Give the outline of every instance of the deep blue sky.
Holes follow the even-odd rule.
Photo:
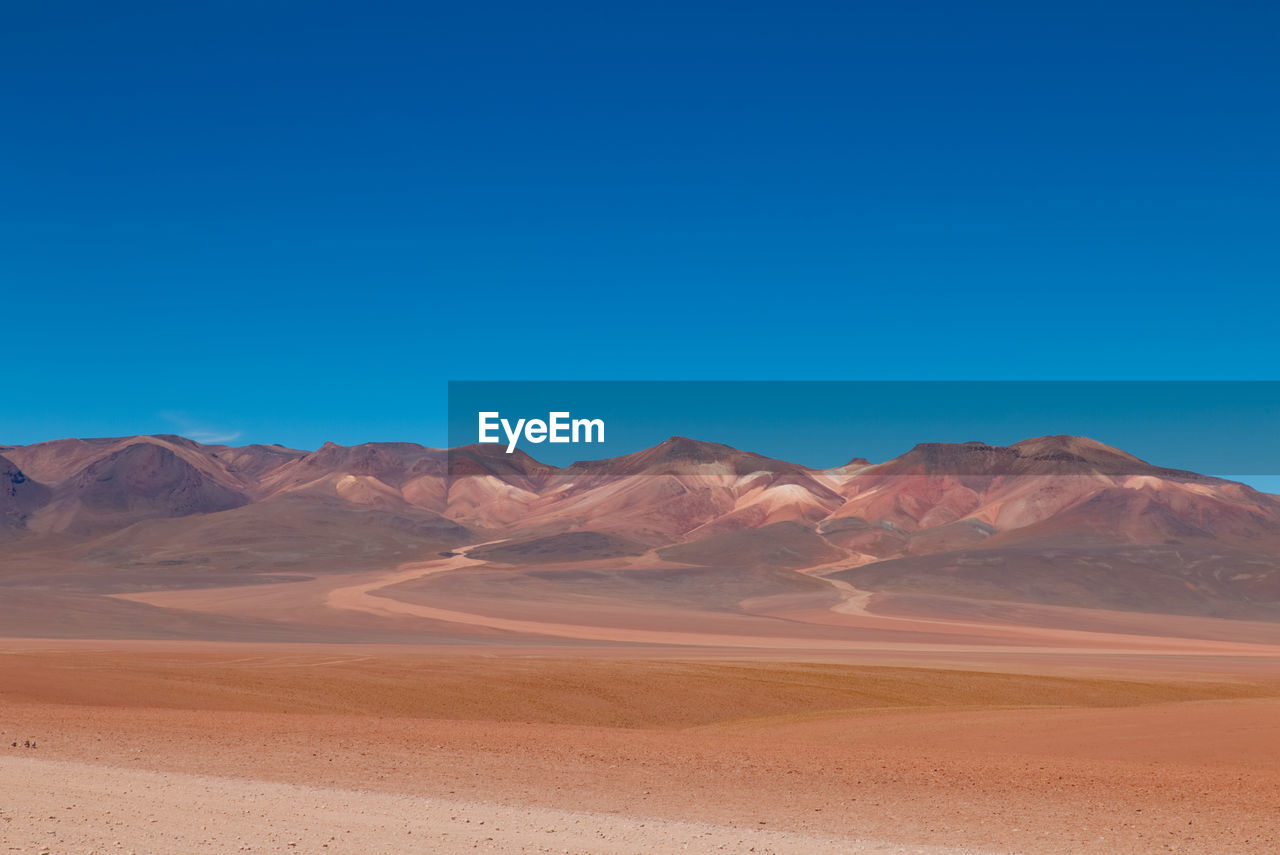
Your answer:
[[[59,437],[164,432],[301,446],[392,439],[445,443],[447,379],[1276,379],[1280,304],[1280,8],[1274,3],[831,3],[615,4],[51,3],[8,4],[0,32],[0,358],[0,444]]]

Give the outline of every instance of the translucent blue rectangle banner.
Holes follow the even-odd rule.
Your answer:
[[[449,384],[449,444],[483,454],[524,455],[561,469],[577,461],[598,461],[595,471],[608,471],[610,463],[677,438],[716,444],[813,468],[833,468],[857,460],[883,464],[913,451],[913,464],[938,474],[1015,474],[1030,454],[1044,467],[1074,473],[1072,454],[1106,474],[1146,473],[1152,466],[1224,477],[1244,478],[1280,475],[1280,381],[1105,382],[689,381],[454,381]],[[1090,443],[1027,442],[1041,437],[1086,438]],[[706,465],[699,457],[689,444],[686,466]]]

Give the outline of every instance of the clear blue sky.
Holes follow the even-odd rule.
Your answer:
[[[447,379],[1276,379],[1280,309],[1280,8],[1274,3],[547,3],[50,3],[7,4],[0,33],[0,358],[0,443],[156,431],[312,448],[327,440],[445,442]]]

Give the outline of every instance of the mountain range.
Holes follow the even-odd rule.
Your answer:
[[[800,571],[890,598],[934,597],[958,603],[1013,603],[1274,621],[1280,619],[1280,498],[1232,481],[1157,466],[1089,438],[1050,435],[1002,447],[978,443],[925,443],[880,464],[856,458],[838,468],[818,469],[678,436],[634,454],[557,468],[492,445],[434,449],[410,443],[329,444],[310,452],[269,445],[206,445],[172,435],[62,440],[0,448],[0,585],[29,589],[60,579],[91,579],[116,591],[214,586],[291,574],[349,573],[391,567],[474,544],[468,555],[497,567],[578,567],[623,559],[663,566],[665,576],[715,567],[717,585],[733,587],[748,578],[779,578]],[[636,595],[662,597],[661,586]]]

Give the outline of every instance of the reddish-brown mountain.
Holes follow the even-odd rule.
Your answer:
[[[1030,439],[1002,448],[981,443],[926,443],[879,465],[859,459],[825,471],[681,436],[619,458],[554,467],[495,445],[439,450],[408,443],[328,444],[311,453],[274,446],[207,446],[171,435],[0,446],[0,526],[5,532],[6,567],[25,574],[53,565],[80,573],[165,567],[167,573],[227,573],[248,579],[261,572],[331,573],[383,567],[489,541],[474,556],[494,565],[546,565],[633,557],[671,566],[768,574],[775,589],[784,570],[841,580],[869,592],[1117,609],[1280,619],[1280,499],[1234,482],[1154,465],[1089,438],[1059,436]]]

